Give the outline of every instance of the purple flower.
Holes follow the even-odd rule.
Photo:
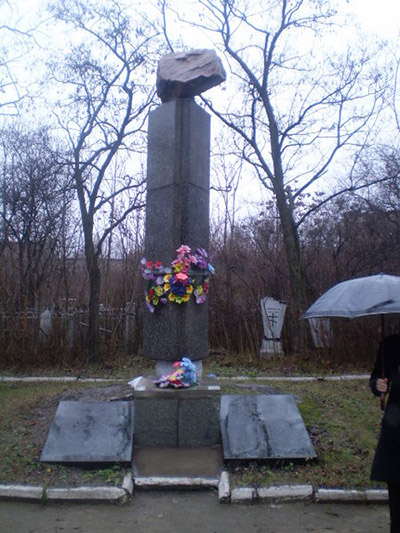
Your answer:
[[[208,255],[206,251],[202,248],[198,248],[194,253],[195,264],[197,268],[204,270],[208,269]]]
[[[151,313],[154,313],[154,307],[146,300],[145,302],[148,309]]]

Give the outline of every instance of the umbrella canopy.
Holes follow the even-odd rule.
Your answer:
[[[341,282],[330,289],[314,302],[311,306],[300,318],[305,319],[323,317],[337,317],[354,318],[363,316],[396,313],[400,313],[400,277],[382,274],[359,278]]]

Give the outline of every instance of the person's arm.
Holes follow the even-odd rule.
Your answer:
[[[382,393],[387,394],[389,386],[389,382],[388,377],[382,378],[382,364],[381,362],[380,349],[373,369],[371,374],[370,381],[370,386],[371,390],[375,396],[380,396]]]

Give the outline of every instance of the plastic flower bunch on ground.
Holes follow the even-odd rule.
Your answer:
[[[141,264],[142,274],[146,281],[146,290],[145,295],[147,308],[153,313],[157,305],[169,302],[180,304],[189,302],[191,295],[194,294],[196,304],[201,304],[205,302],[209,288],[209,279],[208,275],[214,273],[214,269],[208,261],[208,253],[202,248],[198,248],[193,254],[190,247],[186,245],[181,245],[177,250],[177,257],[172,263],[170,268],[164,268],[160,261],[154,262],[142,259]]]
[[[177,361],[173,363],[171,372],[162,376],[154,382],[159,388],[188,388],[197,384],[196,371],[196,367],[189,358],[185,357],[180,361]]]

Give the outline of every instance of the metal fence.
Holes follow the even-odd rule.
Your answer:
[[[18,360],[24,357],[54,354],[61,355],[79,353],[86,345],[88,329],[88,311],[80,309],[58,310],[47,309],[43,311],[32,310],[12,313],[0,312],[0,363],[11,357]],[[137,314],[134,304],[129,304],[124,308],[100,309],[100,327],[101,343],[103,351],[116,350],[131,353],[137,341]]]

